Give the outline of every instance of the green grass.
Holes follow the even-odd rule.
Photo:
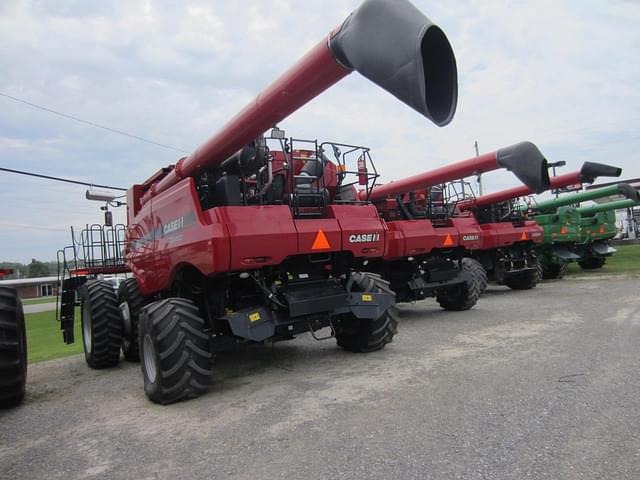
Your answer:
[[[67,346],[63,341],[59,323],[56,319],[56,311],[51,311],[27,314],[25,316],[27,335],[28,363],[34,363],[64,357],[80,353],[83,351],[80,324],[80,309],[76,307],[75,338],[75,343]]]
[[[22,299],[23,306],[24,305],[42,304],[47,303],[55,303],[56,301],[56,297],[54,296],[51,296],[47,297],[43,297],[27,299]]]
[[[608,257],[605,264],[602,268],[593,270],[582,270],[577,263],[569,263],[568,274],[585,276],[592,275],[640,275],[640,245],[628,245],[626,246],[618,246],[614,247],[618,251],[612,256]]]

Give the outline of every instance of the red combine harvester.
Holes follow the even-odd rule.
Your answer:
[[[209,384],[212,353],[236,343],[287,340],[298,334],[328,327],[340,346],[355,353],[382,349],[393,337],[397,324],[393,292],[379,275],[363,272],[365,263],[385,255],[387,231],[374,206],[356,197],[353,183],[372,184],[375,175],[366,147],[289,140],[275,127],[268,139],[262,134],[355,69],[439,126],[451,122],[457,101],[457,72],[454,54],[444,33],[406,0],[367,0],[328,36],[191,155],[159,171],[142,184],[132,186],[127,195],[128,221],[125,262],[134,276],[121,283],[119,297],[105,281],[89,280],[81,286],[84,348],[87,361],[92,368],[110,367],[119,361],[121,347],[129,359],[141,358],[146,396],[155,402],[168,403],[202,394]],[[66,340],[72,338],[73,321],[62,321]],[[72,295],[73,283],[69,277],[62,294]],[[325,152],[335,155],[336,163],[329,162]],[[346,164],[353,157],[360,169]],[[357,183],[347,179],[359,173]],[[269,148],[273,143],[280,144],[280,150]]]
[[[412,177],[375,187],[371,192],[361,192],[361,198],[369,197],[377,207],[382,217],[386,220],[389,232],[389,247],[383,259],[372,259],[367,268],[388,280],[399,301],[412,301],[434,296],[442,307],[449,310],[466,310],[473,306],[486,286],[487,278],[482,266],[475,260],[468,258],[471,250],[482,248],[483,231],[473,215],[461,215],[457,212],[455,197],[461,192],[455,191],[453,180],[502,168],[510,170],[530,188],[536,191],[542,191],[548,187],[547,162],[536,146],[527,141]]]
[[[457,206],[460,212],[474,215],[480,225],[482,243],[480,248],[472,251],[470,255],[482,264],[490,279],[513,289],[530,289],[535,287],[540,279],[540,266],[536,254],[535,247],[544,241],[544,229],[534,221],[528,219],[525,213],[518,206],[518,201],[521,197],[541,192],[524,185],[459,202]],[[548,188],[557,189],[580,184],[584,182],[592,183],[597,176],[614,176],[618,169],[602,164],[585,162],[581,170],[552,178],[548,182]]]
[[[26,333],[22,303],[14,287],[1,285],[0,291],[0,408],[4,408],[14,406],[22,402],[25,394],[25,388],[27,373],[27,354]],[[13,269],[0,269],[0,279],[13,273]]]

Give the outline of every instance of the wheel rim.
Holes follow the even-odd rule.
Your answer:
[[[145,370],[147,377],[151,383],[155,383],[157,372],[155,360],[155,348],[152,340],[149,335],[145,335],[143,343],[143,358]]]
[[[90,313],[90,309],[89,305],[86,301],[83,305],[82,318],[82,328],[84,344],[85,349],[87,353],[91,353],[92,335],[91,318]]]

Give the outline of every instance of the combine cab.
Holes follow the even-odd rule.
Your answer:
[[[452,120],[457,100],[457,75],[454,54],[444,33],[406,0],[367,0],[347,19],[196,151],[129,189],[127,196],[128,219],[124,263],[133,276],[122,284],[117,298],[103,280],[86,278],[82,286],[82,316],[87,362],[94,369],[116,365],[126,342],[130,358],[141,358],[146,395],[153,401],[164,404],[201,395],[209,385],[213,354],[240,343],[288,340],[305,331],[320,339],[318,331],[325,327],[343,349],[364,353],[384,348],[396,332],[395,296],[386,280],[365,270],[365,264],[384,255],[388,233],[374,206],[356,196],[355,182],[370,191],[376,175],[366,147],[287,139],[276,127],[266,139],[265,132],[355,69],[439,126]]]
[[[27,352],[26,333],[22,303],[15,288],[7,286],[0,286],[0,409],[17,405],[24,399],[27,373]],[[14,272],[10,269],[0,269],[0,279]]]

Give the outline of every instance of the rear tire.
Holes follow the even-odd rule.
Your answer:
[[[343,314],[338,318],[335,333],[338,346],[348,351],[356,353],[367,353],[383,349],[387,343],[391,342],[397,331],[398,321],[398,313],[395,304],[395,294],[389,287],[389,282],[384,280],[379,275],[358,272],[354,274],[354,280],[353,291],[361,292],[384,293],[392,295],[394,302],[378,319],[360,319],[351,314]]]
[[[578,261],[579,266],[584,270],[590,270],[602,268],[606,261],[606,257],[600,256],[592,256]]]
[[[519,273],[519,274],[510,276],[503,281],[505,285],[514,290],[526,290],[535,288],[541,279],[540,272],[540,267],[538,262],[536,262],[534,270],[527,270]]]
[[[0,287],[0,408],[5,408],[15,406],[21,403],[24,398],[27,373],[27,350],[25,325],[22,304],[15,289],[10,287]]]
[[[123,322],[122,351],[125,359],[129,361],[136,362],[140,361],[139,346],[139,315],[144,306],[148,303],[146,298],[142,296],[138,288],[137,282],[135,278],[129,278],[120,283],[118,294],[118,300]]]
[[[567,268],[567,263],[553,263],[542,266],[542,279],[561,279],[566,272]]]
[[[462,272],[466,274],[467,280],[461,284],[451,287],[439,290],[435,298],[443,309],[453,311],[463,311],[472,308],[486,288],[488,280],[486,272],[482,265],[476,260],[469,258],[463,258],[462,263]]]
[[[168,404],[202,395],[208,388],[210,382],[212,357],[209,337],[204,331],[204,320],[200,317],[198,309],[190,300],[179,298],[171,298],[152,303],[143,309],[140,315],[140,350],[145,392],[148,398],[155,403]]]
[[[94,369],[106,368],[116,366],[120,359],[120,350],[122,339],[122,320],[115,291],[110,283],[100,280],[92,280],[83,285],[79,290],[82,298],[81,313],[82,333],[85,357],[87,364]]]

